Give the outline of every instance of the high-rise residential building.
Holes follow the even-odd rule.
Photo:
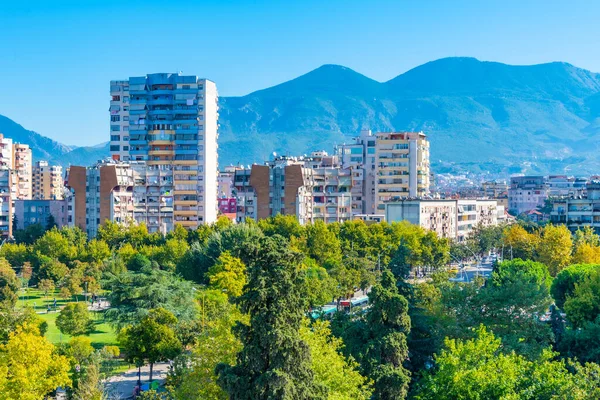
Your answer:
[[[57,165],[49,165],[47,161],[38,161],[34,164],[32,176],[33,176],[32,198],[39,200],[59,200],[63,199],[64,191],[64,181],[62,167]]]
[[[99,226],[107,220],[124,224],[131,222],[133,218],[132,181],[132,174],[129,164],[101,162],[91,167],[71,166],[67,173],[67,186],[72,191],[73,199],[72,204],[74,213],[73,224],[86,232],[89,237],[95,237]]]
[[[253,165],[248,169],[235,170],[234,183],[237,195],[237,220],[241,222],[248,218],[259,220],[280,214],[285,215],[295,215],[302,225],[313,220],[313,170],[306,166],[304,161],[291,157],[277,157],[263,165]]]
[[[175,224],[173,194],[174,182],[173,165],[164,164],[156,165],[148,165],[142,161],[130,161],[130,167],[132,175],[133,195],[133,215],[130,217],[137,223],[144,223],[148,228],[149,232],[160,232],[165,234],[173,229]],[[186,210],[182,205],[180,209],[180,214],[186,212],[190,215],[196,215],[195,211],[192,207]]]
[[[4,137],[4,135],[0,133],[0,167],[5,167],[13,170],[14,150],[13,143],[12,139]]]
[[[359,136],[354,139],[354,143],[350,144],[345,144],[337,147],[337,154],[339,155],[342,167],[351,170],[352,178],[352,213],[355,215],[372,214],[376,214],[375,201],[376,159],[376,138],[370,130],[362,130]]]
[[[376,213],[383,213],[385,209],[385,202],[398,199],[422,197],[429,195],[430,180],[429,142],[423,132],[387,132],[376,134],[376,164],[375,195]]]
[[[174,222],[193,229],[200,224],[215,222],[217,217],[217,181],[218,161],[217,157],[218,95],[215,83],[206,79],[178,74],[158,73],[140,77],[132,77],[127,80],[110,81],[110,151],[114,160],[126,161],[145,161],[148,166],[171,166],[173,174],[173,188],[172,193]]]
[[[329,155],[323,151],[311,153],[311,157],[305,160],[305,165],[312,169],[313,181],[312,195],[313,205],[313,221],[321,220],[327,223],[338,222],[342,222],[352,219],[353,211],[352,206],[360,201],[363,193],[353,193],[353,184],[356,184],[359,189],[362,189],[362,181],[353,181],[353,175],[356,171],[351,168],[343,168],[338,155]]]
[[[310,157],[286,157],[278,156],[262,165],[255,165],[247,169],[239,169],[235,171],[234,184],[237,197],[237,220],[242,221],[246,218],[258,220],[279,214],[296,216],[301,224],[312,222],[319,220],[329,223],[350,220],[353,216],[352,205],[354,201],[353,182],[360,186],[363,182],[353,181],[352,177],[353,169],[342,167],[339,155],[328,155],[325,151],[312,152]],[[357,195],[359,202],[362,195],[360,190]]]
[[[15,171],[17,179],[17,199],[22,200],[28,200],[32,198],[32,152],[28,144],[15,143],[14,148],[14,165],[13,167]]]
[[[13,205],[12,207],[13,199],[11,189],[14,185],[13,180],[13,174],[11,169],[3,165],[0,165],[0,239],[7,239],[12,236]]]

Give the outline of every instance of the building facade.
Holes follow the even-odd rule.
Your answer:
[[[145,161],[148,166],[171,166],[173,173],[173,204],[174,222],[191,229],[201,224],[215,222],[217,217],[217,178],[218,162],[217,158],[218,96],[215,83],[209,80],[178,74],[160,73],[139,77],[132,77],[127,80],[111,81],[110,90],[110,149],[113,159],[123,161]]]
[[[443,200],[409,199],[385,203],[385,214],[387,222],[407,221],[435,232],[440,236],[461,242],[465,240],[476,226],[493,226],[505,221],[505,212],[504,207],[500,206],[493,200],[471,200],[465,199]]]
[[[17,179],[17,193],[16,198],[20,200],[27,200],[32,198],[32,152],[28,144],[15,143],[14,148],[14,166],[13,166]]]
[[[422,197],[429,195],[430,181],[429,142],[423,132],[393,132],[389,133],[376,133],[376,168],[377,174],[375,182],[375,195],[376,211],[380,213],[385,211],[385,202],[397,199]]]
[[[550,216],[551,223],[556,224],[565,224],[571,231],[575,231],[586,226],[593,227],[598,234],[600,231],[600,180],[590,180],[586,186],[586,196],[575,196],[568,198],[558,199],[553,202],[553,209]]]
[[[312,194],[314,182],[312,169],[305,166],[305,161],[290,157],[277,157],[273,160],[268,162],[264,165],[253,165],[248,169],[235,170],[234,184],[237,195],[237,221],[243,221],[247,218],[258,220],[263,219],[280,214],[285,215],[295,215],[302,225],[313,220]]]
[[[356,215],[371,214],[376,214],[375,189],[375,183],[377,174],[376,167],[376,138],[370,130],[361,130],[360,135],[354,139],[354,143],[350,144],[345,144],[337,147],[337,153],[340,158],[342,168],[351,169],[352,183],[352,213]]]
[[[51,215],[58,228],[65,226],[69,226],[69,208],[70,204],[68,199],[63,200],[15,200],[15,216],[17,229],[24,229],[31,225],[39,224],[47,228]]]
[[[96,236],[99,226],[108,220],[119,223],[126,224],[133,222],[132,175],[128,164],[108,162],[101,162],[91,167],[71,166],[67,173],[67,184],[73,195],[72,205],[74,210],[73,217],[73,225],[83,229],[91,239]]]
[[[509,210],[514,214],[518,215],[527,211],[536,209],[544,206],[545,201],[548,197],[548,188],[545,177],[541,176],[520,176],[518,177],[512,177],[508,195],[509,203]]]
[[[59,200],[63,198],[64,190],[64,180],[62,167],[57,165],[49,165],[47,161],[37,161],[33,167],[32,179],[33,183],[32,192],[32,198],[40,200]]]

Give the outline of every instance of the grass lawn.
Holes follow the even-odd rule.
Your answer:
[[[60,311],[47,311],[48,304],[53,307],[55,297],[58,310],[68,303],[77,301],[75,297],[68,300],[60,298],[57,292],[51,293],[46,297],[42,292],[36,289],[28,289],[27,292],[21,291],[17,306],[31,306],[38,312],[42,312],[37,315],[48,323],[48,329],[45,336],[52,343],[68,342],[72,338],[68,335],[61,334],[55,323]],[[92,318],[95,324],[93,332],[86,336],[90,338],[95,348],[100,348],[106,345],[118,345],[114,329],[105,321],[103,312],[90,312]],[[78,296],[79,301],[84,301],[84,296]]]

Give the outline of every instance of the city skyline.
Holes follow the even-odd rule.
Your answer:
[[[421,5],[381,1],[366,8],[359,2],[332,2],[315,7],[304,2],[281,5],[263,1],[252,5],[234,1],[224,5],[214,2],[170,4],[168,8],[152,1],[143,3],[89,2],[84,5],[69,1],[51,5],[34,1],[23,4],[6,4],[1,6],[0,21],[12,40],[0,41],[0,49],[6,61],[0,67],[3,90],[0,94],[0,113],[39,133],[68,145],[94,145],[108,140],[105,106],[108,81],[159,72],[183,72],[216,81],[222,96],[240,96],[287,81],[325,64],[340,64],[376,80],[385,81],[428,61],[450,56],[472,56],[482,60],[525,65],[556,61],[564,61],[592,71],[600,71],[600,59],[591,51],[598,28],[593,19],[595,4],[576,7],[534,1],[519,7],[519,13],[512,12],[511,4],[480,4],[464,1],[450,5],[438,2]],[[177,21],[177,29],[170,25],[146,23],[157,10],[165,21]],[[143,47],[170,57],[140,56]],[[79,108],[66,123],[61,114],[75,105]],[[30,91],[41,88],[33,96]]]

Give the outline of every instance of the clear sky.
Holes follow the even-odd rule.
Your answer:
[[[66,144],[91,146],[109,139],[109,80],[155,72],[178,72],[208,78],[216,82],[221,96],[241,95],[286,81],[325,64],[341,64],[382,82],[428,61],[449,56],[469,56],[512,64],[532,64],[553,61],[564,61],[600,73],[600,55],[598,44],[600,36],[600,2],[589,0],[500,1],[432,0],[357,1],[353,0],[254,1],[218,0],[177,1],[173,0],[102,0],[52,1],[0,0],[0,113],[33,130]]]

